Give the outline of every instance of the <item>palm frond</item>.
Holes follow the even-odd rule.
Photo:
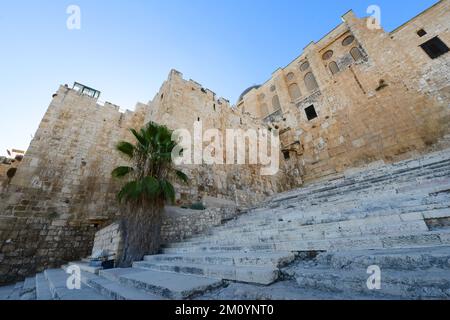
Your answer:
[[[175,173],[177,177],[181,180],[186,183],[188,183],[188,179],[189,180],[187,175],[181,171],[177,170],[175,170]]]
[[[143,135],[139,133],[134,129],[130,129],[130,130],[136,139],[140,144],[141,146],[145,146],[144,147],[148,145],[147,141]]]
[[[123,154],[129,157],[129,158],[133,158],[134,154],[135,148],[131,143],[123,141],[122,141],[117,144],[116,149]]]
[[[134,171],[134,168],[126,166],[122,166],[115,168],[112,172],[112,176],[116,178],[121,178],[125,176]]]
[[[173,186],[170,182],[166,180],[161,180],[160,183],[162,191],[163,191],[164,199],[173,203],[174,201],[175,203],[175,190]]]
[[[160,195],[160,194],[162,190],[160,184],[156,178],[150,176],[146,176],[142,181],[143,189],[147,196],[151,198],[155,198]]]
[[[118,194],[118,198],[120,202],[125,201],[134,200],[138,199],[142,192],[142,183],[139,181],[133,181],[129,182],[122,188]]]

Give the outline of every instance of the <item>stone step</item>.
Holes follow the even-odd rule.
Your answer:
[[[338,213],[341,211],[349,210],[359,208],[362,212],[365,208],[368,210],[372,208],[388,207],[393,208],[407,208],[411,210],[413,206],[420,206],[421,202],[438,205],[440,200],[433,194],[450,189],[450,179],[446,179],[449,181],[438,187],[435,181],[432,186],[427,188],[426,196],[411,193],[407,194],[394,194],[390,191],[384,194],[371,194],[364,197],[360,196],[352,198],[347,197],[341,199],[340,203],[323,202],[314,206],[303,203],[296,203],[282,207],[283,208],[259,210],[255,212],[231,221],[225,226],[217,228],[218,231],[227,227],[235,225],[237,226],[258,224],[276,220],[286,212],[290,219],[294,219],[297,212],[308,211],[316,211],[312,216],[320,216],[322,212]],[[449,194],[442,193],[440,198],[448,204],[450,200]],[[431,193],[434,195],[429,195]]]
[[[22,282],[17,282],[14,286],[13,290],[12,290],[7,298],[7,300],[20,300],[20,298],[22,294],[22,290],[24,285],[24,281],[20,281]]]
[[[406,173],[404,172],[400,174],[390,173],[385,173],[381,176],[371,177],[360,175],[358,180],[354,178],[350,179],[345,179],[331,185],[319,185],[316,187],[307,187],[291,191],[287,194],[282,194],[265,203],[282,202],[296,200],[300,198],[305,198],[314,196],[329,197],[337,191],[340,194],[350,191],[355,191],[370,188],[374,188],[379,185],[389,185],[391,182],[393,186],[411,181],[416,181],[420,178],[423,180],[427,178],[446,177],[450,168],[450,159],[445,161],[445,165],[438,164],[431,168],[431,172],[428,168],[417,168],[417,170],[406,169]]]
[[[430,166],[448,163],[449,155],[448,151],[443,153],[433,155],[429,157],[428,155],[424,157],[403,161],[392,164],[386,165],[376,168],[362,168],[359,170],[353,170],[353,172],[349,174],[345,174],[345,178],[354,177],[358,177],[362,179],[366,179],[370,177],[383,175],[384,174],[388,174],[395,175],[398,171],[402,172],[410,170],[422,170]],[[336,181],[332,181],[316,183],[310,184],[310,188],[318,187],[326,185],[334,185],[341,182],[346,179],[339,179]]]
[[[425,250],[422,248],[384,250],[373,250],[342,252],[322,253],[316,259],[317,264],[329,267],[336,270],[350,270],[356,268],[366,268],[371,265],[377,265],[383,269],[406,270],[426,269],[434,267],[442,269],[448,269],[450,272],[450,246],[443,246],[441,247],[430,247]]]
[[[281,195],[280,197],[272,199],[265,204],[290,201],[301,198],[306,199],[307,197],[322,196],[329,196],[337,192],[340,194],[350,191],[355,191],[367,189],[374,189],[380,186],[393,188],[397,185],[405,184],[409,182],[414,182],[420,180],[432,180],[441,177],[449,176],[448,175],[449,168],[445,167],[438,170],[432,171],[412,172],[408,174],[403,173],[402,175],[398,176],[390,174],[370,178],[359,177],[359,179],[351,178],[353,179],[345,179],[336,184],[325,186],[321,185],[315,188],[308,187],[295,190],[290,192],[286,195]]]
[[[397,248],[404,248],[409,247],[413,248],[420,247],[438,246],[450,244],[450,231],[442,230],[437,231],[432,231],[403,235],[352,237],[318,240],[284,241],[260,244],[250,243],[243,243],[232,245],[185,246],[164,248],[164,254],[173,254],[201,252],[229,252],[240,251],[244,252],[261,251],[328,251],[347,250],[370,249]]]
[[[269,203],[267,207],[272,208],[276,208],[282,205],[295,205],[299,203],[305,205],[314,205],[321,204],[325,202],[330,204],[332,203],[337,204],[351,200],[356,200],[369,197],[373,195],[391,193],[391,194],[402,193],[410,193],[424,196],[428,194],[436,192],[440,189],[449,188],[450,182],[450,171],[441,177],[422,181],[409,181],[405,183],[393,182],[384,182],[379,185],[373,185],[367,184],[363,186],[354,186],[350,189],[337,189],[340,191],[334,191],[333,193],[317,194],[309,194],[302,197],[295,197],[291,199],[274,203]]]
[[[371,274],[367,274],[367,269],[339,270],[324,268],[300,268],[296,268],[295,276],[297,283],[301,288],[335,292],[341,294],[353,294],[357,293],[371,295],[375,297],[387,295],[397,297],[403,299],[450,299],[450,271],[436,268],[421,270],[408,271],[386,270],[381,269],[381,290],[369,290],[367,286],[367,282]]]
[[[134,268],[140,268],[158,271],[165,271],[186,274],[217,278],[227,280],[257,284],[268,285],[276,281],[279,277],[279,269],[273,266],[235,266],[211,264],[195,264],[179,263],[159,262],[141,261],[132,263]]]
[[[10,285],[2,286],[0,288],[0,300],[8,300],[8,299],[13,292],[15,288],[15,283],[14,285]]]
[[[36,300],[53,300],[53,297],[50,289],[49,284],[45,277],[44,273],[40,273],[35,276],[36,288]]]
[[[225,225],[214,229],[218,231],[226,231],[234,227],[238,227],[242,228],[251,227],[266,226],[271,223],[275,223],[291,221],[295,221],[312,224],[316,220],[321,221],[326,219],[330,219],[337,215],[350,219],[363,215],[367,216],[373,214],[374,215],[379,211],[395,210],[399,213],[403,213],[412,212],[420,210],[429,210],[446,205],[450,207],[450,196],[441,196],[438,200],[436,196],[425,198],[419,198],[403,197],[403,199],[390,197],[391,198],[379,198],[380,202],[359,200],[361,201],[350,201],[343,203],[338,206],[325,203],[319,206],[307,206],[299,204],[294,206],[289,206],[285,208],[275,209],[271,209],[261,212],[257,215],[240,219],[233,220]]]
[[[429,219],[433,217],[437,217],[441,218],[450,216],[450,202],[441,207],[441,205],[430,205],[392,209],[379,208],[379,210],[370,211],[360,210],[355,209],[353,213],[340,213],[321,214],[317,216],[299,212],[291,215],[281,215],[278,220],[274,221],[257,224],[253,227],[243,224],[241,228],[234,225],[229,226],[229,229],[212,230],[208,238],[226,238],[236,235],[242,235],[254,233],[263,234],[277,234],[276,230],[280,230],[280,232],[288,231],[294,228],[303,228],[313,226],[318,226],[338,223],[343,224],[351,224],[352,221],[373,220],[398,220],[397,217],[412,217],[417,216],[417,220]],[[190,238],[189,242],[197,242],[203,240],[205,236]]]
[[[97,274],[99,273],[99,271],[103,269],[100,265],[100,267],[94,267],[89,265],[89,262],[84,261],[82,260],[83,261],[69,262],[69,265],[74,265],[80,268],[81,271]]]
[[[301,241],[331,239],[361,236],[399,234],[404,234],[429,231],[423,219],[423,215],[419,213],[411,214],[395,215],[337,222],[296,227],[294,224],[290,228],[280,229],[275,227],[270,229],[261,231],[257,230],[245,233],[232,233],[219,236],[214,235],[203,239],[203,241],[190,241],[168,245],[169,248],[215,245],[219,244],[224,245],[231,245],[243,243],[272,243],[284,241]]]
[[[278,214],[274,213],[278,218],[271,221],[261,220],[259,223],[257,222],[252,226],[243,222],[241,227],[233,223],[225,228],[211,230],[210,237],[216,236],[229,235],[232,233],[247,233],[256,231],[261,232],[266,230],[290,228],[341,222],[365,219],[365,218],[386,217],[391,215],[420,214],[430,217],[440,215],[446,211],[450,217],[450,201],[446,201],[439,204],[431,204],[412,206],[408,206],[392,208],[386,208],[382,205],[376,209],[369,210],[365,208],[360,209],[355,207],[347,211],[324,213],[320,211],[305,211],[287,212],[284,214]],[[204,237],[198,236],[190,239],[193,241],[198,241]]]
[[[49,286],[53,299],[58,300],[103,300],[107,299],[107,298],[98,293],[93,289],[86,285],[81,283],[80,289],[69,289],[67,286],[67,281],[70,275],[61,269],[49,269],[44,271],[45,278],[48,280]]]
[[[36,281],[35,277],[29,277],[25,279],[20,295],[20,300],[36,300]]]
[[[124,269],[116,268],[117,269],[103,270],[99,272],[100,276],[113,281],[117,281],[121,284],[139,289],[170,299],[186,299],[210,289],[217,288],[223,285],[223,280],[215,278],[190,275],[168,272],[131,268]]]
[[[208,264],[234,266],[267,266],[282,267],[290,263],[295,259],[295,255],[290,252],[273,252],[263,253],[257,252],[259,253],[235,253],[231,254],[227,253],[221,253],[197,254],[193,253],[188,255],[179,254],[172,255],[166,254],[147,256],[143,257],[145,261],[152,262],[178,263],[189,264]]]
[[[114,300],[138,300],[142,301],[147,300],[163,300],[164,298],[160,296],[130,287],[125,286],[116,281],[113,281],[96,275],[90,272],[82,271],[81,275],[81,279],[83,283],[90,287],[94,289],[103,296],[107,297]]]

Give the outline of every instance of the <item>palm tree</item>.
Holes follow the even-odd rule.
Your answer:
[[[158,253],[160,246],[160,238],[163,210],[166,202],[175,202],[175,190],[170,180],[176,177],[187,183],[188,178],[184,173],[174,168],[171,155],[176,143],[172,139],[172,131],[165,126],[151,122],[139,131],[130,129],[136,141],[133,143],[122,141],[117,144],[117,150],[129,160],[131,166],[120,166],[113,170],[112,175],[116,178],[129,177],[128,181],[122,188],[118,194],[118,201],[124,204],[125,213],[121,220],[121,228],[124,240],[124,245],[121,255],[117,257],[118,267],[129,267],[133,261],[141,260],[144,255]]]

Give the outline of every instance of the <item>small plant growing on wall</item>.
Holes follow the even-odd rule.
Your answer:
[[[121,221],[121,228],[124,238],[123,250],[117,261],[118,267],[128,267],[135,261],[141,260],[144,255],[158,253],[160,246],[160,238],[164,205],[168,202],[173,203],[175,199],[175,191],[171,181],[178,178],[187,184],[188,177],[182,172],[174,168],[171,155],[177,143],[172,140],[172,131],[165,126],[151,122],[139,131],[130,129],[135,139],[133,143],[122,141],[117,144],[117,150],[129,160],[131,166],[121,166],[113,170],[112,175],[117,178],[129,178],[118,194],[118,200],[123,204],[124,211]]]

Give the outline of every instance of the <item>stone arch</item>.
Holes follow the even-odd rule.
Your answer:
[[[325,60],[329,60],[334,54],[335,53],[331,50],[326,51],[322,56],[322,59]]]
[[[361,50],[357,47],[353,47],[350,51],[350,53],[354,60],[357,61],[361,60],[363,57]]]
[[[277,110],[281,108],[281,107],[280,101],[278,95],[275,95],[272,99],[272,106],[274,110]]]
[[[288,73],[286,76],[286,80],[287,78],[288,82],[290,82],[294,80],[295,80],[295,74],[292,72]]]
[[[300,70],[304,72],[304,71],[308,70],[310,66],[308,61],[303,62],[300,66]]]
[[[309,92],[316,90],[318,87],[318,85],[314,75],[312,72],[310,72],[306,74],[304,78],[305,85]]]
[[[340,71],[339,67],[335,61],[333,61],[329,63],[329,68],[331,72],[333,75],[339,72]]]
[[[298,87],[297,83],[292,83],[294,84],[289,85],[288,89],[291,99],[295,101],[296,100],[301,97],[301,92],[299,86]]]
[[[352,35],[350,35],[346,37],[342,42],[343,47],[344,46],[347,46],[353,43],[355,39],[356,38]]]
[[[266,103],[262,103],[260,108],[261,114],[263,117],[267,116],[269,113],[268,105]]]

